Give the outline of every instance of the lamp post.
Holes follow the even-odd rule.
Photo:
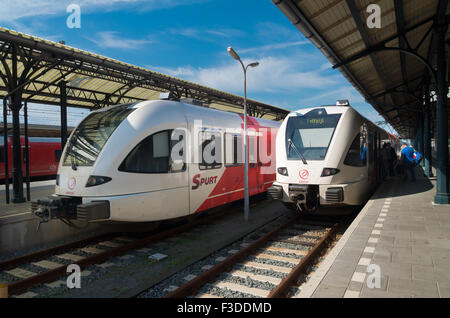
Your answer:
[[[248,162],[247,131],[247,115],[246,92],[246,75],[248,67],[257,67],[259,64],[259,62],[254,62],[249,64],[245,66],[238,54],[234,51],[232,47],[228,47],[227,50],[232,57],[238,61],[239,61],[243,69],[244,75],[244,215],[245,221],[248,221],[249,215],[249,198],[248,175]]]

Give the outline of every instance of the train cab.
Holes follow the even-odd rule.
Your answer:
[[[280,200],[289,207],[300,211],[313,212],[321,205],[325,206],[338,205],[359,205],[365,202],[371,192],[377,185],[379,166],[376,159],[380,148],[380,140],[390,135],[360,115],[356,110],[346,103],[340,103],[335,106],[324,106],[302,109],[291,113],[286,117],[279,130],[276,143],[277,155],[277,180],[269,190],[274,198]]]

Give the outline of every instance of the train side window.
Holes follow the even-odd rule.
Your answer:
[[[243,162],[242,147],[242,135],[238,134],[228,133],[224,133],[225,159],[225,166],[229,167],[230,166],[241,166]]]
[[[345,158],[344,163],[346,165],[358,167],[361,167],[366,165],[366,158],[367,150],[363,136],[360,132],[355,138],[353,141]]]
[[[186,146],[185,139],[186,141],[185,135],[185,131],[176,129],[172,131],[170,141],[170,172],[181,172],[186,170],[186,157],[185,146]]]
[[[4,151],[4,147],[2,146],[0,146],[0,162],[4,162],[4,155],[5,155]]]
[[[222,165],[221,160],[221,140],[220,133],[216,132],[201,131],[199,134],[199,169],[201,170],[205,170],[221,168]]]
[[[60,149],[58,149],[54,151],[55,162],[59,162],[62,154],[62,150]]]
[[[170,157],[171,149],[177,142],[171,142],[172,130],[164,130],[151,135],[142,140],[128,155],[119,167],[119,171],[135,173],[167,173],[171,172],[171,166]],[[185,170],[185,165],[183,164],[177,171],[181,171]]]

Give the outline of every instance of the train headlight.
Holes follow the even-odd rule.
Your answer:
[[[90,175],[88,179],[86,185],[86,187],[90,187],[100,185],[108,182],[113,179],[109,178],[111,177],[99,176],[94,176]]]
[[[288,173],[287,168],[283,167],[281,167],[277,169],[278,173],[285,176],[288,176]]]
[[[340,172],[340,170],[339,169],[331,168],[324,168],[322,172],[321,177],[325,177],[334,175]]]

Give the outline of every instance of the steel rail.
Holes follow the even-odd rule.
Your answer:
[[[101,253],[84,258],[78,261],[75,261],[71,264],[77,264],[82,269],[95,264],[101,263],[112,257],[121,255],[127,252],[144,247],[149,244],[157,242],[169,237],[179,234],[201,224],[208,222],[212,217],[217,216],[217,213],[208,217],[202,218],[186,224],[155,234],[149,236],[120,246],[112,248]],[[21,280],[15,281],[9,284],[8,289],[10,295],[23,293],[33,286],[56,280],[67,273],[67,265],[63,265],[54,269],[43,272]]]
[[[293,224],[298,220],[299,216],[297,215],[286,222],[257,240],[250,245],[201,274],[187,283],[168,294],[165,298],[184,298],[194,294],[199,289],[207,283],[215,280],[216,277],[241,260],[255,252],[255,250],[261,247],[280,232]]]
[[[196,277],[165,296],[165,298],[185,298],[193,295],[202,287],[206,284],[214,281],[221,274],[231,267],[252,254],[258,249],[265,245],[269,240],[277,236],[283,230],[293,225],[299,219],[298,215],[278,227],[257,240],[255,242],[206,271]],[[331,229],[327,231],[307,254],[302,258],[300,262],[280,283],[267,297],[277,298],[286,296],[291,286],[295,285],[298,278],[308,267],[324,249],[329,241],[336,233],[341,223],[333,223]],[[305,219],[306,222],[298,225],[318,225]]]
[[[6,270],[15,267],[25,264],[29,262],[39,260],[57,253],[62,253],[69,250],[103,239],[107,239],[113,236],[117,236],[114,234],[103,234],[94,237],[82,239],[53,247],[28,254],[14,258],[5,260],[0,262],[0,271]]]
[[[303,257],[298,265],[292,269],[292,270],[280,283],[274,290],[272,290],[268,296],[268,298],[282,298],[287,297],[290,287],[297,285],[297,282],[301,275],[306,274],[306,271],[312,263],[328,245],[328,242],[334,237],[337,232],[339,228],[339,224],[335,224],[315,245],[309,252],[308,254]]]

